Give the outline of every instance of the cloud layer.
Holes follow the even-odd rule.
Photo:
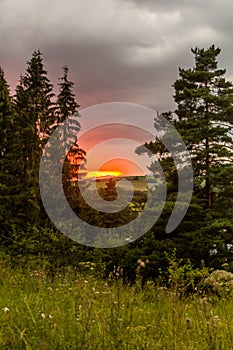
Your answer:
[[[227,77],[233,79],[233,66],[232,62],[233,50],[232,40],[233,34],[233,4],[231,0],[216,1],[216,0],[197,1],[179,0],[100,0],[96,2],[92,0],[69,0],[65,2],[61,0],[0,0],[0,64],[5,71],[8,82],[14,88],[17,83],[18,76],[25,71],[26,64],[34,50],[40,49],[43,53],[45,66],[52,82],[55,86],[61,73],[61,67],[66,64],[70,67],[71,78],[74,82],[78,100],[82,107],[104,102],[119,101],[133,102],[148,106],[160,111],[173,108],[172,90],[171,86],[177,77],[178,67],[189,67],[193,65],[193,58],[190,51],[190,47],[207,47],[213,44],[222,48],[222,52],[219,60],[222,67],[227,68]]]

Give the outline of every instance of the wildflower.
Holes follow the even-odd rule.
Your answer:
[[[43,319],[47,318],[46,317],[44,313],[41,313],[42,320]]]
[[[49,314],[48,316],[51,320],[52,319],[52,315]]]
[[[140,265],[143,269],[145,266],[145,262],[143,261],[141,261]]]
[[[142,259],[138,259],[137,262],[138,265],[137,268],[139,271],[141,268],[145,268],[146,264]]]
[[[212,320],[215,322],[219,321],[220,319],[218,315],[216,315],[212,317]]]
[[[3,309],[2,307],[3,312],[7,313],[8,311],[9,313],[9,308],[8,307],[4,307]]]

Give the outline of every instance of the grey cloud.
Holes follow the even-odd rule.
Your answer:
[[[60,67],[66,64],[70,67],[71,77],[75,84],[78,99],[83,107],[97,103],[115,101],[125,101],[143,104],[158,110],[164,110],[173,108],[172,90],[171,85],[177,77],[178,66],[187,67],[192,66],[193,58],[189,48],[197,46],[207,47],[214,43],[222,48],[220,63],[227,68],[228,76],[233,76],[233,67],[231,61],[233,50],[231,42],[233,33],[232,22],[232,13],[233,5],[230,0],[224,0],[220,3],[215,0],[198,1],[171,0],[167,1],[142,0],[101,0],[97,2],[90,0],[83,1],[71,0],[66,1],[60,0],[23,0],[0,0],[0,65],[4,67],[10,84],[14,87],[20,74],[24,72],[26,63],[35,49],[39,49],[43,52],[45,66],[53,83],[56,84],[61,73]]]

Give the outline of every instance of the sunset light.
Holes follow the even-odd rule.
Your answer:
[[[92,178],[98,178],[107,176],[111,176],[116,177],[121,175],[121,172],[117,171],[90,171],[90,173],[89,171],[85,177],[85,179]]]
[[[144,174],[137,164],[135,164],[128,159],[121,158],[117,158],[108,161],[103,164],[98,169],[98,170],[93,169],[93,167],[88,170],[87,169],[87,173],[84,177],[84,179],[97,178],[105,177],[132,176],[140,176],[144,175]]]

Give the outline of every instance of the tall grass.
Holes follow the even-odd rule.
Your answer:
[[[0,349],[47,349],[51,350],[56,349],[97,349],[106,350],[113,349],[128,350],[133,349],[190,350],[195,349],[222,350],[233,349],[233,297],[217,300],[198,296],[191,298],[180,299],[173,290],[167,290],[149,283],[142,289],[139,283],[132,287],[123,285],[119,282],[102,281],[91,275],[80,274],[68,269],[67,273],[56,277],[53,284],[46,274],[43,269],[34,270],[17,267],[13,269],[3,263],[1,267],[0,287]]]

